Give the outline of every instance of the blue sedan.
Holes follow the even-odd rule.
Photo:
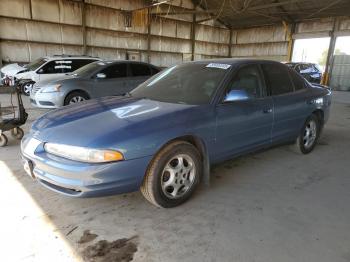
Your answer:
[[[29,134],[23,138],[21,146],[24,166],[27,173],[47,188],[66,195],[77,197],[89,197],[131,192],[140,189],[145,198],[155,205],[162,207],[174,207],[189,199],[201,179],[208,179],[211,165],[237,156],[276,144],[293,141],[300,152],[306,154],[312,151],[328,118],[331,101],[331,92],[322,86],[310,84],[295,71],[278,62],[257,60],[222,59],[187,63],[169,68],[159,73],[142,84],[130,93],[120,97],[108,97],[87,101],[49,112],[35,121]]]

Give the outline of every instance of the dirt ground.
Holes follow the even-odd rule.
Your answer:
[[[331,118],[325,128],[318,146],[310,155],[301,155],[291,151],[289,146],[282,146],[222,163],[213,169],[210,187],[201,186],[189,202],[175,209],[159,209],[147,203],[139,192],[103,198],[77,199],[66,197],[45,189],[26,175],[20,162],[19,142],[9,138],[9,146],[0,149],[0,202],[1,206],[0,227],[0,261],[189,261],[290,262],[302,261],[309,262],[350,262],[350,93],[334,92]],[[30,117],[24,129],[29,128],[33,120],[47,111],[31,108],[25,96],[25,103]],[[8,101],[9,96],[1,93],[0,102]]]

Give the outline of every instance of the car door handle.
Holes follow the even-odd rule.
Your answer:
[[[269,109],[265,109],[264,108],[263,113],[267,114],[268,113],[272,113],[273,109],[272,111],[272,108],[267,108]]]

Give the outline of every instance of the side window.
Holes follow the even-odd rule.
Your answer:
[[[226,95],[232,91],[237,91],[237,94],[247,96],[252,99],[262,97],[262,94],[263,86],[260,74],[259,68],[255,65],[249,65],[239,69],[239,70],[234,77],[230,83],[227,90],[225,95]]]
[[[38,71],[39,74],[54,74],[63,73],[63,67],[64,65],[60,62],[62,61],[51,61],[46,64],[40,69]]]
[[[119,64],[114,64],[109,66],[101,71],[100,73],[104,73],[105,74],[107,79],[110,78],[117,78],[126,77],[127,75],[127,64],[123,63],[117,63]]]
[[[282,65],[276,64],[263,64],[263,70],[266,77],[266,79],[270,89],[271,95],[278,95],[293,92],[294,89],[288,73],[286,68]]]
[[[85,59],[73,59],[72,62],[72,71],[74,71],[88,64],[96,61],[97,60]]]
[[[151,71],[149,66],[148,65],[133,63],[130,64],[130,65],[132,76],[149,76],[151,75]]]
[[[75,70],[72,70],[73,66],[73,61],[75,60],[59,60],[61,61],[56,61],[56,67],[57,67],[61,68],[63,73],[69,73]]]
[[[161,70],[155,67],[151,66],[150,67],[151,71],[151,75],[154,75],[161,71]]]
[[[307,86],[306,85],[304,78],[299,74],[295,71],[293,70],[289,70],[290,75],[296,91],[299,90],[303,89]]]

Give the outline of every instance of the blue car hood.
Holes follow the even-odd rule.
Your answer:
[[[79,104],[65,107],[49,112],[33,123],[32,130],[33,136],[44,142],[53,142],[87,147],[102,148],[112,148],[125,143],[125,142],[141,136],[144,137],[150,136],[154,133],[165,132],[170,129],[181,129],[181,132],[185,132],[186,125],[193,114],[193,109],[201,106],[167,103],[147,99],[143,99],[128,97],[107,97],[98,99],[86,101]],[[190,115],[188,111],[192,112]]]

